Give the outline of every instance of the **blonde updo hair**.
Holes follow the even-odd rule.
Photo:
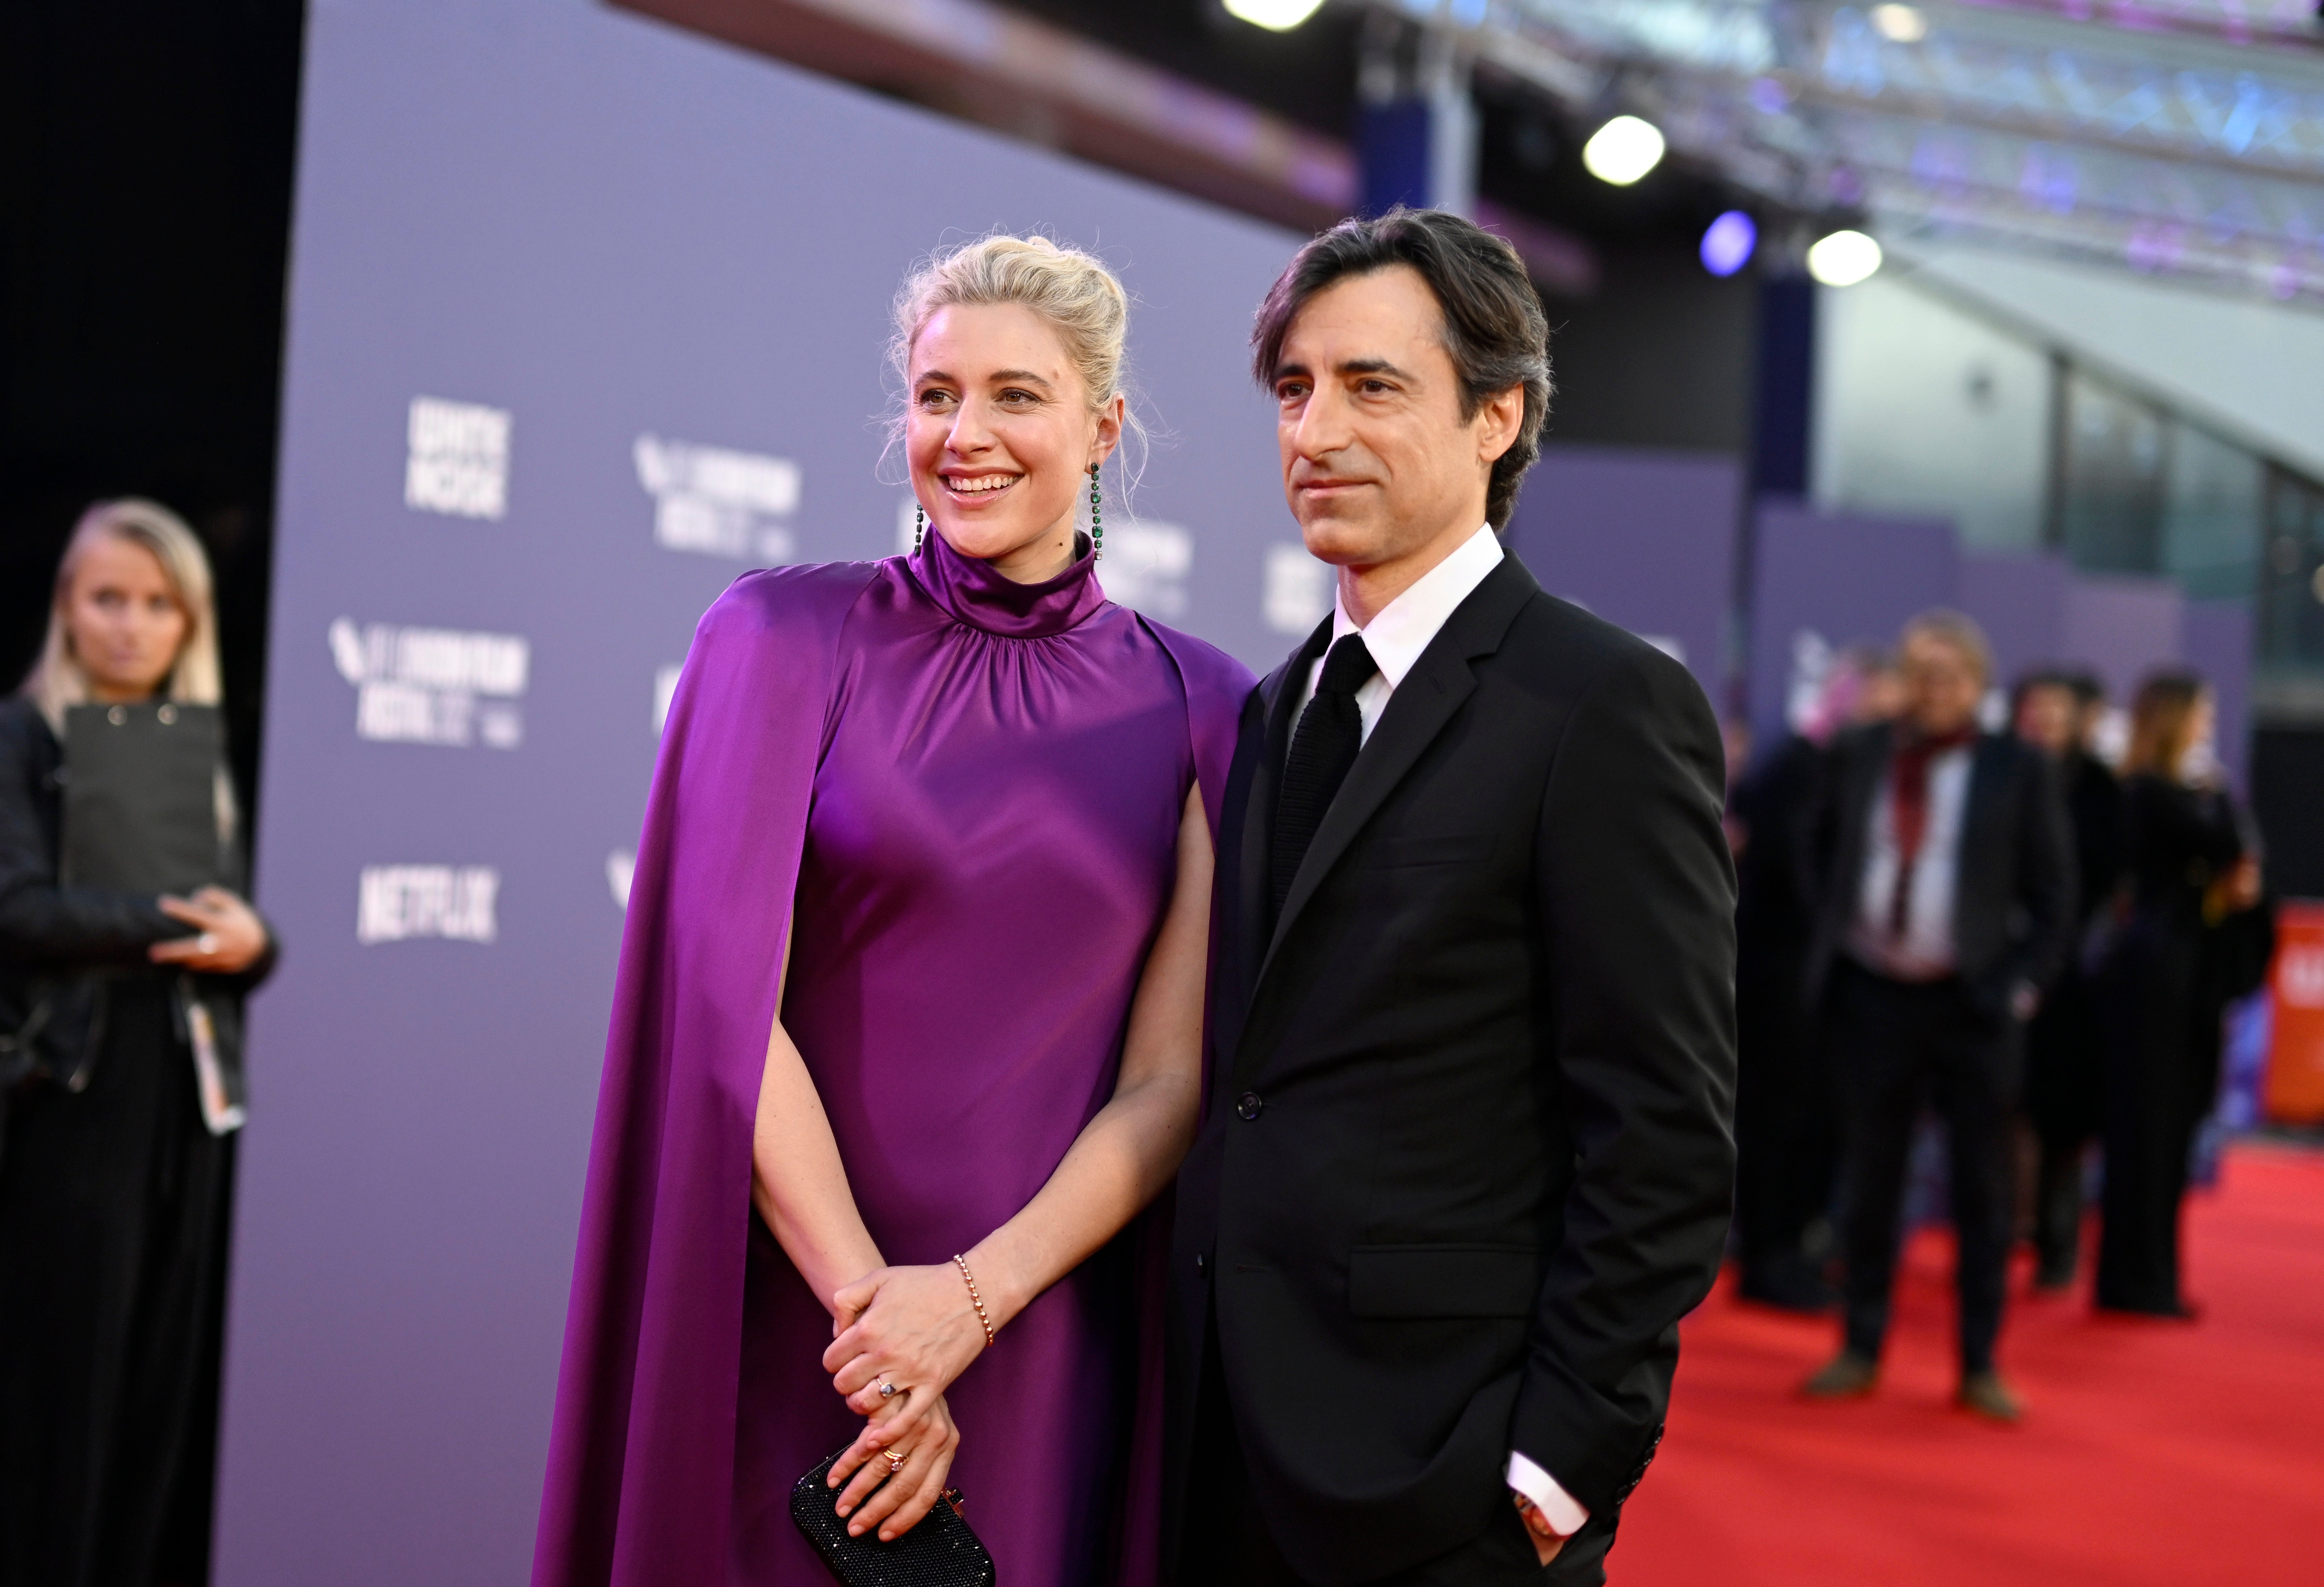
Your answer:
[[[929,318],[946,307],[1019,304],[1034,311],[1053,328],[1084,386],[1091,413],[1101,414],[1117,394],[1127,397],[1126,335],[1130,299],[1118,277],[1095,255],[1042,238],[995,234],[931,255],[911,273],[895,300],[889,361],[902,399],[891,429],[899,438],[909,401],[909,362],[913,346]],[[1124,401],[1123,439],[1144,437],[1144,428]]]

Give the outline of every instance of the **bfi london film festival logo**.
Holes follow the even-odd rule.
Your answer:
[[[497,937],[496,907],[501,881],[497,869],[483,865],[391,864],[363,867],[359,882],[358,942],[365,946],[429,938],[491,945]]]
[[[1171,523],[1148,521],[1135,521],[1106,527],[1104,553],[1097,567],[1098,578],[1110,600],[1157,619],[1171,620],[1183,617],[1187,605],[1186,583],[1194,556],[1194,540],[1188,531]]]
[[[375,623],[360,627],[351,619],[338,618],[328,628],[329,644],[337,670],[357,691],[356,732],[364,740],[467,747],[479,743],[494,749],[514,750],[523,739],[521,703],[529,679],[529,644],[520,636],[402,626]]]
[[[802,477],[799,466],[788,459],[660,438],[647,433],[638,438],[632,449],[640,485],[655,499],[655,539],[664,549],[780,565],[793,560],[798,547],[792,521],[800,502]]]
[[[1130,520],[1106,522],[1103,555],[1096,573],[1107,597],[1117,604],[1164,621],[1183,617],[1187,606],[1186,584],[1195,552],[1193,533],[1181,526],[1159,521]],[[908,495],[899,504],[895,543],[899,555],[911,553],[918,529],[917,500]]]
[[[508,496],[511,415],[506,410],[424,396],[413,398],[409,409],[405,503],[411,509],[458,517],[498,521],[505,516]]]
[[[1268,627],[1277,633],[1304,637],[1333,613],[1334,595],[1333,567],[1311,556],[1300,543],[1278,543],[1268,546],[1265,563],[1262,604]]]

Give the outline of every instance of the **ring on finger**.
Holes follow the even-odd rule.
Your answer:
[[[877,1386],[879,1396],[883,1401],[891,1398],[900,1392],[891,1382],[882,1380]]]
[[[894,1450],[890,1450],[882,1453],[888,1463],[889,1475],[892,1476],[900,1472],[908,1460],[908,1453]]]

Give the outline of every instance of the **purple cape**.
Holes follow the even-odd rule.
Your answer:
[[[1150,697],[1158,677],[1184,705],[1185,736],[1171,752],[1191,761],[1214,833],[1249,672],[1218,650],[1104,603],[1085,560],[1047,586],[1018,587],[933,537],[916,558],[775,569],[742,577],[703,618],[673,700],[647,811],[622,946],[585,1199],[534,1569],[534,1587],[707,1587],[731,1580],[737,1524],[738,1397],[744,1392],[746,1269],[752,1271],[752,1140],[758,1090],[811,822],[839,729],[886,694],[908,715],[951,687],[954,742],[997,709],[1012,733],[1047,733],[1047,710],[1102,712],[1109,678],[1131,671]],[[1126,1582],[1152,1579],[1155,1427],[1142,1425],[1129,1460],[1131,1499],[1115,1525]],[[1038,826],[1059,807],[1056,776],[1012,778],[1004,760],[977,785]],[[1158,1407],[1158,1297],[1147,1292],[1138,1347],[1140,1424]],[[881,1221],[860,1178],[857,1194],[890,1260],[944,1260],[945,1250]],[[1026,705],[1004,696],[1047,656],[1073,664],[1065,690],[1036,676]],[[802,1414],[825,1417],[837,1399],[825,1378],[802,1398]],[[967,1026],[985,1016],[972,993],[948,1016]],[[833,1111],[845,1155],[851,1116],[842,1101]],[[1070,1136],[1086,1112],[1047,1121]],[[1150,941],[1153,921],[1129,921],[1134,940]],[[978,655],[1001,681],[974,674]],[[744,1472],[760,1487],[776,1472]]]

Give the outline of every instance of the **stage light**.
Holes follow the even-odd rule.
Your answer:
[[[1810,272],[1818,282],[1830,287],[1849,287],[1873,275],[1880,267],[1884,256],[1878,242],[1862,232],[1844,228],[1823,236],[1809,248],[1806,260]]]
[[[1900,43],[1917,43],[1927,36],[1928,23],[1923,14],[1912,5],[1890,3],[1875,5],[1870,12],[1870,19],[1876,30],[1888,41]]]
[[[1321,6],[1323,0],[1224,0],[1224,8],[1232,16],[1268,31],[1287,32],[1296,28],[1308,20]]]
[[[1757,244],[1756,224],[1748,215],[1737,209],[1722,213],[1711,223],[1701,241],[1699,253],[1705,268],[1716,276],[1726,277],[1736,273],[1749,261]]]
[[[1642,179],[1661,161],[1666,147],[1663,134],[1650,123],[1634,115],[1621,115],[1610,119],[1591,136],[1582,150],[1583,163],[1592,175],[1612,185],[1628,186]]]

